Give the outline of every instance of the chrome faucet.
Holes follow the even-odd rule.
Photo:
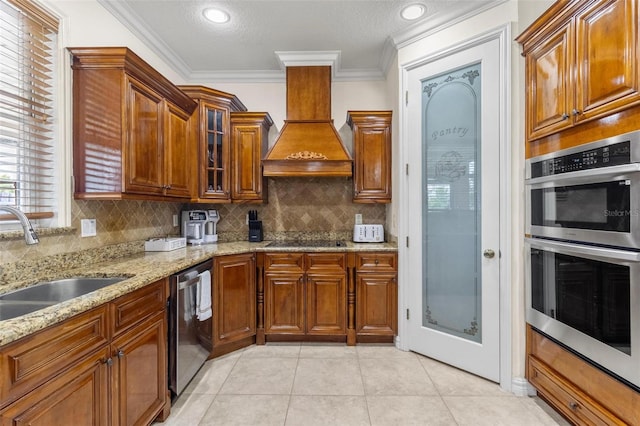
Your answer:
[[[39,243],[39,239],[31,224],[29,220],[23,212],[18,209],[14,207],[4,205],[0,205],[0,211],[4,210],[5,211],[11,213],[18,218],[23,228],[23,231],[26,244],[30,245]]]

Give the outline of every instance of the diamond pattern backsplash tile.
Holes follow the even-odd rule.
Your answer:
[[[317,234],[324,238],[347,238],[351,235],[356,212],[362,214],[364,223],[386,224],[386,205],[370,204],[356,204],[352,202],[352,178],[268,178],[269,202],[265,204],[187,204],[164,202],[121,200],[116,201],[72,200],[72,230],[59,233],[41,233],[40,244],[27,246],[22,238],[0,239],[0,265],[43,257],[96,249],[111,245],[144,240],[149,238],[170,235],[179,235],[181,228],[172,226],[172,216],[180,213],[182,209],[218,209],[221,219],[217,227],[220,241],[246,240],[248,233],[246,215],[249,210],[258,210],[258,219],[263,221],[265,239],[275,239],[283,236],[308,237]],[[97,237],[80,238],[80,219],[95,218],[97,225]]]
[[[353,192],[351,178],[268,178],[269,192],[269,202],[265,204],[224,204],[214,205],[192,204],[185,207],[191,209],[218,209],[221,218],[216,228],[223,239],[225,233],[241,233],[241,239],[245,239],[249,228],[246,224],[246,215],[249,210],[258,210],[258,219],[263,222],[265,237],[270,234],[299,232],[310,233],[352,233],[355,213],[362,213],[364,223],[386,224],[386,205],[372,204],[356,204],[352,202]]]

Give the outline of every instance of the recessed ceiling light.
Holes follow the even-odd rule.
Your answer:
[[[414,20],[419,18],[425,13],[425,9],[424,5],[420,4],[412,4],[402,9],[401,14],[402,18],[409,20]]]
[[[203,13],[205,17],[212,22],[217,23],[225,23],[229,21],[230,17],[228,13],[222,10],[214,8],[205,9]]]

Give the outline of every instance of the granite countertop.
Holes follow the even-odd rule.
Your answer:
[[[100,277],[123,276],[130,277],[122,281],[87,294],[22,316],[0,322],[0,346],[4,345],[124,295],[216,256],[254,252],[352,252],[375,251],[397,251],[397,245],[386,243],[354,243],[350,242],[338,247],[315,247],[308,245],[268,247],[269,241],[259,243],[239,242],[208,244],[183,248],[168,252],[143,252],[129,256],[62,271],[46,271],[29,281],[17,282],[3,287],[4,292],[28,286],[44,280],[82,276]]]

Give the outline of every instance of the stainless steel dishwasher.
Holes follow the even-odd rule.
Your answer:
[[[211,271],[213,262],[210,260],[172,276],[170,280],[170,297],[168,307],[168,316],[169,320],[168,333],[169,346],[168,355],[168,368],[169,388],[172,394],[172,400],[180,394],[205,362],[212,349],[202,335],[202,330],[211,330],[212,302],[212,294],[208,292],[208,298],[202,296],[207,293],[206,285],[211,289]],[[202,315],[201,308],[209,308],[208,314]],[[203,298],[208,302],[208,306],[203,306]]]

